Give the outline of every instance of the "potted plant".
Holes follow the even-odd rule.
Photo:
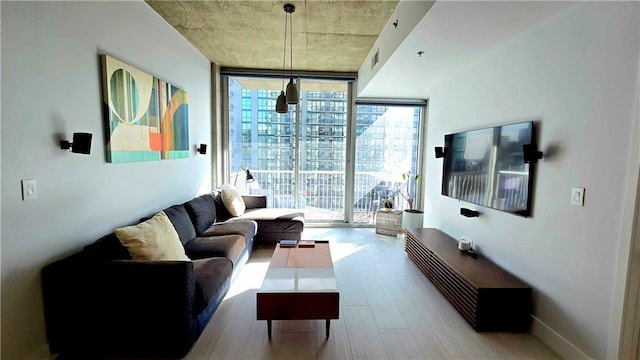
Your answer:
[[[408,228],[421,228],[423,225],[423,211],[415,209],[414,208],[415,203],[416,187],[421,179],[420,175],[416,174],[412,176],[410,172],[407,172],[402,174],[403,183],[399,186],[403,188],[399,190],[400,195],[407,201],[408,209],[403,210],[402,223],[402,229],[405,230]]]
[[[394,205],[393,203],[393,199],[392,195],[388,195],[383,201],[383,210],[386,211],[390,211],[392,210]]]

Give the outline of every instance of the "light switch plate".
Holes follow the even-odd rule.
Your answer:
[[[28,200],[37,199],[37,186],[36,179],[23,179],[25,180],[21,180],[22,188],[22,196],[23,200]]]
[[[571,204],[575,206],[584,206],[584,200],[585,188],[573,187],[571,193]]]

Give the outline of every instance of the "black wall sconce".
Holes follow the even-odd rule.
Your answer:
[[[524,163],[530,164],[538,162],[536,161],[543,158],[543,152],[539,151],[538,150],[535,144],[524,144],[526,145],[522,145],[523,149],[523,157]]]
[[[207,144],[200,144],[199,147],[196,148],[196,151],[200,154],[205,155],[207,151]]]
[[[90,154],[92,135],[91,133],[73,133],[73,143],[66,140],[61,140],[60,145],[61,149],[65,150],[69,150],[74,153],[86,154]]]
[[[472,210],[467,208],[460,208],[460,215],[467,217],[478,217],[480,213],[477,211]]]
[[[442,147],[435,147],[435,157],[438,158],[442,158],[446,156],[446,148]]]

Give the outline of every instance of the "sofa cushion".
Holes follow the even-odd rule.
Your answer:
[[[208,305],[212,301],[221,301],[226,294],[231,279],[233,266],[229,259],[220,257],[197,260],[193,261],[194,266],[195,288],[194,310],[196,314],[200,314]]]
[[[221,193],[221,197],[224,204],[227,209],[232,216],[237,216],[242,215],[245,211],[246,207],[243,199],[240,193],[236,189],[231,187],[227,187],[222,189]]]
[[[163,210],[173,225],[179,237],[181,243],[184,244],[192,240],[196,237],[196,231],[188,214],[184,206],[180,205],[175,205],[170,207]]]
[[[255,237],[258,227],[257,223],[252,220],[248,220],[232,219],[227,221],[214,224],[201,235],[207,237],[213,236],[217,236],[235,234],[241,235],[245,237],[245,240],[253,239]]]
[[[303,213],[295,209],[277,208],[255,208],[247,211],[239,217],[239,219],[258,220],[292,221],[299,222],[304,224],[305,218]],[[259,230],[262,231],[262,228]]]
[[[188,256],[193,259],[200,259],[212,257],[225,257],[231,260],[235,264],[245,248],[247,243],[244,236],[233,234],[231,235],[227,235],[207,237],[198,237],[192,241],[185,245],[185,250]]]
[[[184,206],[191,219],[197,235],[201,234],[213,224],[216,220],[216,205],[212,194],[203,194],[185,203]]]
[[[164,211],[160,211],[150,219],[137,225],[115,229],[115,233],[120,241],[128,250],[134,260],[183,260],[188,261],[189,259],[185,254],[184,248],[174,227]]]

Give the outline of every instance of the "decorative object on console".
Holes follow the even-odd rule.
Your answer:
[[[535,125],[533,121],[524,122],[456,133],[445,135],[442,187],[442,195],[517,215],[526,217],[531,215],[532,193],[535,161],[531,161],[531,157],[536,158],[542,154],[536,150],[532,151],[523,149],[536,149]]]
[[[458,241],[458,249],[464,251],[469,250],[471,247],[471,242],[468,240],[462,239]]]
[[[61,149],[65,150],[69,150],[74,153],[86,154],[90,154],[91,145],[92,139],[92,133],[85,133],[79,132],[73,134],[73,143],[66,140],[61,140],[60,145]]]
[[[207,151],[207,144],[200,144],[196,149],[197,152],[202,155],[205,155]]]
[[[480,213],[477,211],[466,208],[460,208],[460,215],[467,217],[478,217]]]
[[[188,97],[187,92],[136,68],[107,55],[102,55],[103,97],[107,137],[106,155],[108,163],[115,163],[188,158],[190,149],[188,115]]]

